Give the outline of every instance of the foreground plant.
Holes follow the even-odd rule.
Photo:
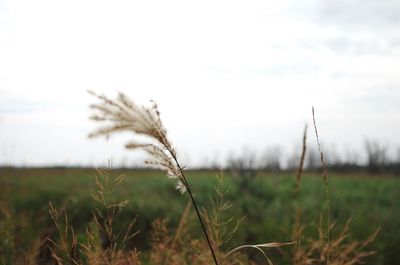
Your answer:
[[[168,221],[164,219],[157,219],[153,224],[151,246],[150,264],[161,265],[181,265],[185,264],[196,265],[209,265],[213,262],[208,254],[208,245],[203,241],[198,239],[193,228],[190,224],[192,217],[189,210],[190,204],[188,204],[183,212],[178,225],[173,234],[168,226]],[[218,177],[218,182],[215,187],[215,192],[214,196],[210,196],[210,201],[211,209],[208,211],[202,208],[202,214],[207,230],[209,237],[218,260],[220,264],[229,265],[248,265],[250,262],[247,256],[236,253],[226,256],[222,248],[232,237],[237,230],[243,218],[238,219],[231,217],[227,212],[231,206],[224,196],[229,192],[229,187],[224,187],[222,181],[222,175]]]
[[[126,131],[147,137],[148,142],[141,142],[131,141],[125,145],[127,149],[135,149],[139,148],[147,152],[151,159],[145,162],[166,171],[169,178],[175,181],[176,185],[176,189],[183,193],[187,192],[195,210],[214,262],[217,265],[219,265],[209,236],[192,191],[184,172],[184,167],[179,164],[176,151],[167,136],[166,130],[160,118],[160,113],[155,102],[149,107],[139,106],[127,98],[123,93],[119,93],[117,99],[113,100],[102,95],[98,95],[92,92],[88,92],[100,99],[100,103],[89,106],[96,112],[90,117],[93,121],[100,122],[104,125],[88,136],[95,137],[103,136],[108,137],[112,134]]]
[[[329,229],[329,231],[325,232],[322,215],[317,226],[318,238],[307,238],[307,241],[300,246],[300,244],[296,246],[295,252],[293,258],[293,265],[325,265],[329,264],[334,265],[349,265],[364,264],[367,257],[376,254],[376,251],[369,251],[364,249],[374,241],[380,230],[378,229],[364,240],[359,241],[353,240],[349,240],[350,234],[351,217],[346,223],[336,236],[333,236],[333,231],[335,228],[336,222],[332,223]],[[325,240],[328,232],[331,237],[329,241]],[[303,228],[300,228],[299,233],[301,234]]]
[[[115,230],[114,223],[118,220],[118,216],[127,204],[127,201],[120,201],[115,198],[114,193],[120,185],[124,179],[125,175],[120,175],[116,177],[111,176],[111,168],[106,168],[102,169],[98,169],[96,177],[96,189],[91,194],[93,199],[99,204],[93,211],[93,221],[86,229],[86,233],[79,235],[86,240],[78,240],[78,235],[70,223],[67,213],[63,210],[59,210],[49,203],[49,211],[55,227],[56,232],[51,239],[48,238],[51,255],[51,259],[28,263],[31,264],[46,264],[50,263],[60,265],[81,265],[85,264],[92,265],[140,265],[140,253],[136,248],[128,250],[126,244],[139,232],[133,230],[136,219],[133,219],[126,228],[124,233]]]

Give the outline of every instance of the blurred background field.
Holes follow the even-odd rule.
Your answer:
[[[96,170],[91,168],[9,168],[2,167],[0,171],[1,246],[2,255],[17,256],[26,252],[37,240],[46,236],[52,236],[56,231],[50,216],[48,203],[52,202],[55,207],[66,212],[80,240],[85,240],[85,230],[92,220],[92,212],[98,206],[89,193],[96,189],[95,182]],[[232,203],[232,207],[228,210],[230,216],[236,217],[247,216],[227,248],[247,243],[257,243],[277,241],[290,241],[295,208],[301,208],[302,222],[305,226],[305,234],[316,233],[315,226],[319,221],[320,215],[326,213],[326,202],[325,191],[319,172],[304,172],[299,200],[294,200],[294,173],[287,171],[276,172],[258,171],[256,175],[244,185],[239,183],[229,172],[224,172],[224,185],[232,187],[227,197]],[[331,172],[328,181],[331,197],[331,219],[338,221],[337,227],[342,227],[351,217],[351,239],[361,240],[366,238],[380,227],[381,231],[369,248],[379,251],[376,255],[368,258],[368,264],[400,264],[398,252],[400,248],[400,212],[398,204],[400,200],[400,179],[389,175],[368,175],[361,173],[337,173]],[[172,182],[167,179],[163,172],[152,170],[114,169],[112,175],[126,174],[126,178],[119,189],[114,194],[116,198],[130,201],[116,221],[117,227],[124,228],[129,221],[137,216],[135,229],[141,232],[128,243],[130,247],[138,247],[145,252],[149,245],[149,233],[152,222],[159,218],[167,218],[172,228],[176,227],[188,199],[176,192]],[[210,170],[188,171],[188,177],[200,206],[209,208],[211,195],[217,182],[216,175],[222,172]],[[285,254],[275,250],[271,255],[280,265],[285,259]],[[197,227],[197,220],[193,219],[193,226]]]

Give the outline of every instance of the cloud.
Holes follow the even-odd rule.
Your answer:
[[[384,115],[398,115],[400,98],[400,84],[388,84],[383,83],[378,85],[377,84],[369,86],[366,91],[359,100],[362,105],[361,108],[367,110],[371,114],[377,114],[382,115],[382,118],[385,118]]]
[[[400,2],[393,0],[380,1],[370,0],[344,0],[326,1],[320,0],[318,1],[308,1],[294,2],[289,5],[285,11],[284,14],[302,23],[315,26],[314,35],[310,34],[304,35],[298,38],[300,44],[304,48],[314,50],[328,49],[333,53],[340,55],[347,54],[359,55],[372,54],[383,54],[390,55],[396,53],[399,47],[400,31],[400,16],[397,14],[400,9]]]
[[[386,0],[382,1],[370,0],[352,0],[354,1],[342,0],[326,1],[318,1],[317,4],[318,11],[315,18],[317,23],[321,23],[332,26],[338,26],[346,29],[347,30],[369,30],[379,31],[391,29],[398,29],[400,26],[400,18],[399,14],[400,6],[400,2],[396,0]]]

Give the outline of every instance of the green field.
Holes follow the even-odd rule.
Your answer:
[[[92,210],[98,206],[90,195],[91,191],[96,189],[95,180],[96,171],[92,169],[72,169],[68,168],[34,169],[0,168],[0,172],[1,240],[1,257],[22,255],[38,238],[54,234],[54,225],[50,219],[48,203],[52,202],[57,209],[65,209],[78,236],[83,237],[85,229],[92,219]],[[228,247],[249,243],[257,243],[277,241],[289,241],[294,217],[294,207],[301,208],[302,222],[305,226],[305,235],[312,235],[321,215],[326,215],[327,207],[325,189],[322,181],[318,174],[305,173],[302,180],[301,194],[296,202],[293,198],[294,176],[290,173],[261,173],[246,187],[240,187],[226,172],[223,184],[232,187],[227,197],[233,205],[229,210],[229,214],[236,217],[247,216]],[[338,220],[338,230],[352,216],[351,236],[348,240],[363,240],[380,227],[381,231],[376,239],[368,248],[378,250],[378,255],[368,258],[368,264],[400,264],[400,179],[382,176],[343,175],[331,173],[328,181],[331,198],[331,220]],[[118,199],[130,201],[116,222],[122,227],[137,215],[136,227],[140,232],[130,244],[137,246],[145,251],[148,246],[149,232],[152,222],[158,218],[167,218],[172,228],[176,225],[184,208],[188,201],[188,197],[176,191],[172,182],[166,178],[162,172],[147,170],[113,170],[113,176],[126,172],[126,178],[115,194]],[[218,172],[208,171],[189,171],[188,176],[197,200],[202,207],[209,208]],[[273,258],[276,264],[283,264],[279,261],[285,254],[274,253]],[[12,241],[13,249],[7,248],[7,240]],[[197,220],[193,218],[193,226],[197,225]]]

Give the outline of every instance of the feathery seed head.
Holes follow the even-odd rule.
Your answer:
[[[166,170],[168,178],[176,180],[176,188],[183,194],[187,189],[187,183],[176,158],[176,153],[167,137],[167,133],[162,123],[157,105],[153,100],[151,107],[140,106],[133,102],[124,93],[119,93],[116,99],[110,99],[103,95],[98,95],[90,91],[88,92],[99,99],[100,103],[89,105],[95,111],[90,117],[91,120],[99,122],[103,125],[89,135],[90,138],[102,136],[108,137],[115,133],[120,132],[128,131],[136,134],[143,135],[150,139],[151,143],[146,143],[135,141],[128,142],[125,146],[128,149],[141,149],[151,156],[146,163],[157,167],[161,169]]]

